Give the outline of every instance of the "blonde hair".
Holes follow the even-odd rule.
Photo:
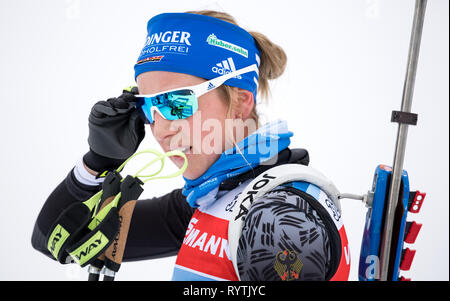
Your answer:
[[[257,94],[263,99],[267,101],[270,96],[269,80],[275,79],[282,75],[285,69],[287,61],[287,56],[282,48],[268,39],[265,35],[258,32],[249,31],[249,32],[255,40],[260,54],[259,76],[258,83],[258,89]],[[188,11],[188,13],[203,15],[214,17],[233,24],[239,26],[235,19],[227,13],[211,10],[203,10],[199,11]],[[237,88],[225,85],[222,85],[219,91],[223,94],[228,106],[228,111],[227,115],[230,116],[235,93]],[[254,119],[257,125],[258,125],[259,118],[256,110],[256,106],[254,106],[249,118]]]

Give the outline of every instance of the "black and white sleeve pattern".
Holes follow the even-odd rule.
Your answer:
[[[325,280],[329,270],[331,257],[329,235],[326,227],[316,210],[302,197],[290,191],[281,188],[270,192],[255,202],[250,209],[245,221],[237,252],[237,262],[241,280],[250,281],[308,280],[312,281]]]

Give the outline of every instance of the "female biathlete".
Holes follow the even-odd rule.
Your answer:
[[[284,51],[261,33],[249,32],[238,26],[234,18],[224,12],[208,11],[193,11],[184,13],[163,13],[150,19],[147,26],[148,33],[144,46],[134,67],[137,86],[123,91],[121,96],[96,103],[90,112],[88,141],[90,149],[48,197],[36,221],[32,237],[32,244],[35,249],[54,259],[48,250],[46,238],[53,224],[63,210],[72,204],[85,201],[101,189],[102,178],[97,177],[98,173],[116,168],[136,151],[145,134],[145,124],[149,124],[152,134],[164,151],[179,150],[186,154],[188,166],[183,175],[185,185],[160,197],[138,200],[133,213],[123,261],[132,261],[177,255],[172,280],[347,280],[350,266],[346,234],[342,222],[339,204],[320,183],[327,180],[303,174],[301,179],[291,176],[292,166],[303,171],[308,169],[309,157],[306,150],[289,148],[291,133],[285,121],[279,120],[258,126],[257,96],[266,97],[269,93],[268,80],[275,79],[283,73],[287,59]],[[263,189],[266,183],[274,178],[270,172],[277,167],[277,177],[284,180],[256,197],[254,190]],[[181,157],[170,157],[179,168],[184,162]],[[242,224],[236,228],[229,226],[239,220]]]

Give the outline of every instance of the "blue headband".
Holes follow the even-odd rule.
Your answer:
[[[240,27],[228,22],[209,16],[187,13],[164,13],[151,18],[148,22],[147,29],[148,33],[144,46],[134,67],[136,79],[139,74],[150,71],[167,71],[194,75],[208,80],[219,76],[251,65],[260,63],[259,54],[255,41],[249,33]],[[258,74],[250,72],[228,80],[224,84],[241,88],[252,92],[256,101],[258,82]]]

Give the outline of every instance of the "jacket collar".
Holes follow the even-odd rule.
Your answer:
[[[219,190],[231,190],[238,186],[242,183],[249,179],[255,178],[260,174],[273,167],[284,164],[291,164],[289,163],[307,165],[309,164],[309,155],[307,150],[298,148],[292,149],[286,148],[279,153],[276,157],[276,160],[269,160],[270,162],[266,162],[266,164],[257,166],[257,167],[247,172],[225,180],[219,185]]]

